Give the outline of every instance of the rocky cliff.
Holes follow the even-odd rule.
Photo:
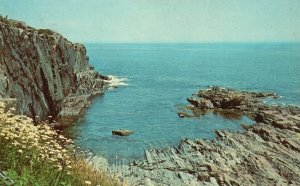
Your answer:
[[[86,48],[81,44],[75,44],[69,41],[59,34],[49,29],[35,29],[26,25],[25,23],[0,17],[0,98],[3,100],[12,100],[10,98],[14,98],[16,105],[16,113],[28,115],[36,120],[57,119],[71,121],[76,116],[78,116],[89,103],[92,96],[103,93],[104,83],[103,76],[94,71],[89,64],[89,59],[86,53]]]

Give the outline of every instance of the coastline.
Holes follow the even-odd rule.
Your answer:
[[[235,132],[223,130],[216,131],[217,137],[213,140],[190,140],[188,139],[182,140],[179,146],[160,149],[152,149],[146,150],[144,159],[131,162],[129,166],[123,166],[118,171],[123,179],[127,179],[132,185],[239,185],[277,185],[290,185],[300,183],[300,166],[300,108],[288,106],[284,107],[267,105],[263,102],[263,98],[276,95],[269,93],[262,93],[244,92],[233,90],[212,88],[198,92],[201,96],[197,97],[198,102],[193,102],[192,112],[198,117],[197,112],[202,112],[209,109],[219,109],[234,112],[242,110],[242,114],[253,118],[253,125],[249,126],[244,126],[245,132]],[[208,101],[213,102],[215,108],[209,108],[205,106]],[[214,103],[226,99],[223,106]]]
[[[179,146],[162,149],[151,149],[145,150],[145,158],[141,160],[136,160],[127,165],[110,167],[105,159],[101,157],[93,157],[85,161],[99,168],[103,168],[118,173],[120,180],[128,180],[134,185],[204,185],[239,185],[243,184],[284,185],[300,183],[300,158],[300,113],[299,108],[290,106],[282,107],[266,104],[262,98],[276,96],[271,93],[256,93],[210,87],[212,88],[198,92],[195,97],[188,100],[191,104],[187,109],[188,113],[180,112],[178,117],[201,117],[208,109],[226,113],[230,112],[250,117],[256,123],[251,126],[244,126],[245,132],[216,131],[217,137],[213,140],[192,140],[186,139],[181,142]],[[1,62],[2,68],[0,81],[1,87],[1,100],[15,106],[17,113],[26,114],[34,119],[35,124],[49,124],[57,128],[63,128],[73,122],[84,113],[85,109],[89,106],[93,97],[104,93],[106,89],[110,90],[120,86],[126,86],[127,79],[110,76],[104,76],[98,73],[89,65],[85,47],[80,44],[74,44],[68,41],[60,35],[50,30],[36,30],[16,20],[9,23],[0,23],[0,44],[4,43],[6,47],[1,48],[1,53],[5,54]],[[15,38],[17,42],[29,44],[29,53],[18,48],[15,44]],[[32,61],[40,64],[41,68],[32,67]],[[25,53],[26,61],[22,61],[20,56]],[[7,62],[12,62],[12,66]]]
[[[11,185],[31,185],[35,184],[44,185],[55,185],[59,184],[76,185],[96,184],[107,185],[122,185],[119,181],[109,175],[101,169],[96,169],[85,162],[81,157],[73,159],[75,156],[71,145],[65,142],[70,140],[59,134],[57,130],[68,126],[84,113],[85,109],[89,106],[93,98],[104,93],[109,79],[95,71],[89,63],[89,59],[86,55],[86,49],[82,44],[70,42],[61,35],[49,29],[35,29],[20,21],[8,19],[0,15],[0,108],[1,121],[0,126],[1,155],[0,184]]]

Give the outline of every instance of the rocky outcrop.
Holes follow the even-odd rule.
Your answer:
[[[86,48],[81,44],[73,44],[61,35],[51,30],[45,29],[35,29],[26,25],[25,23],[13,20],[7,20],[1,16],[0,23],[0,98],[16,98],[16,110],[18,114],[25,114],[37,120],[54,120],[59,119],[63,121],[71,122],[74,118],[80,114],[89,103],[92,96],[103,93],[104,81],[106,77],[96,73],[89,64],[89,59],[86,55]]]
[[[262,99],[268,98],[272,98],[276,99],[278,94],[272,93],[254,92],[250,92],[240,91],[218,87],[212,87],[208,89],[201,90],[197,93],[196,93],[191,97],[186,100],[192,104],[183,108],[177,113],[181,117],[198,117],[205,114],[208,111],[212,111],[225,117],[231,118],[232,119],[236,118],[237,120],[242,114],[246,113],[248,117],[254,118],[256,112],[260,109],[267,109],[269,106],[263,103]]]
[[[190,140],[188,139],[182,140],[179,146],[162,149],[145,150],[145,159],[133,161],[129,166],[122,169],[121,175],[131,181],[133,185],[300,185],[300,108],[296,107],[283,107],[266,105],[261,98],[264,97],[274,96],[274,94],[266,93],[240,92],[242,91],[214,88],[200,91],[195,99],[206,99],[205,103],[212,103],[215,109],[225,111],[241,111],[242,114],[252,116],[254,125],[245,127],[246,130],[242,132],[216,131],[216,138],[213,140]],[[212,109],[207,107],[198,107],[198,103],[192,101],[193,106],[187,107],[194,110],[205,111]]]
[[[240,91],[229,89],[218,87],[213,87],[209,89],[201,90],[192,97],[187,99],[191,104],[197,108],[204,109],[211,109],[215,108],[228,109],[233,109],[245,111],[249,111],[249,109],[255,109],[255,107],[265,105],[261,101],[261,99],[269,97],[277,98],[277,95],[273,93],[251,92]]]

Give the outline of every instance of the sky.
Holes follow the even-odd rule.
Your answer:
[[[300,42],[300,0],[0,0],[0,14],[4,15],[8,15],[9,18],[21,20],[36,28],[49,28],[62,34],[67,38],[74,42],[131,43],[163,43],[216,42]]]

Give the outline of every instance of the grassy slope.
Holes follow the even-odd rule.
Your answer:
[[[115,179],[108,176],[105,172],[94,169],[94,168],[86,163],[83,159],[75,158],[74,150],[71,147],[72,141],[58,134],[51,128],[45,124],[36,126],[33,125],[32,119],[25,116],[14,115],[14,109],[12,108],[6,111],[4,103],[0,102],[0,173],[5,176],[0,179],[0,185],[9,185],[13,181],[15,185],[98,185],[105,186],[120,185],[120,183]]]

